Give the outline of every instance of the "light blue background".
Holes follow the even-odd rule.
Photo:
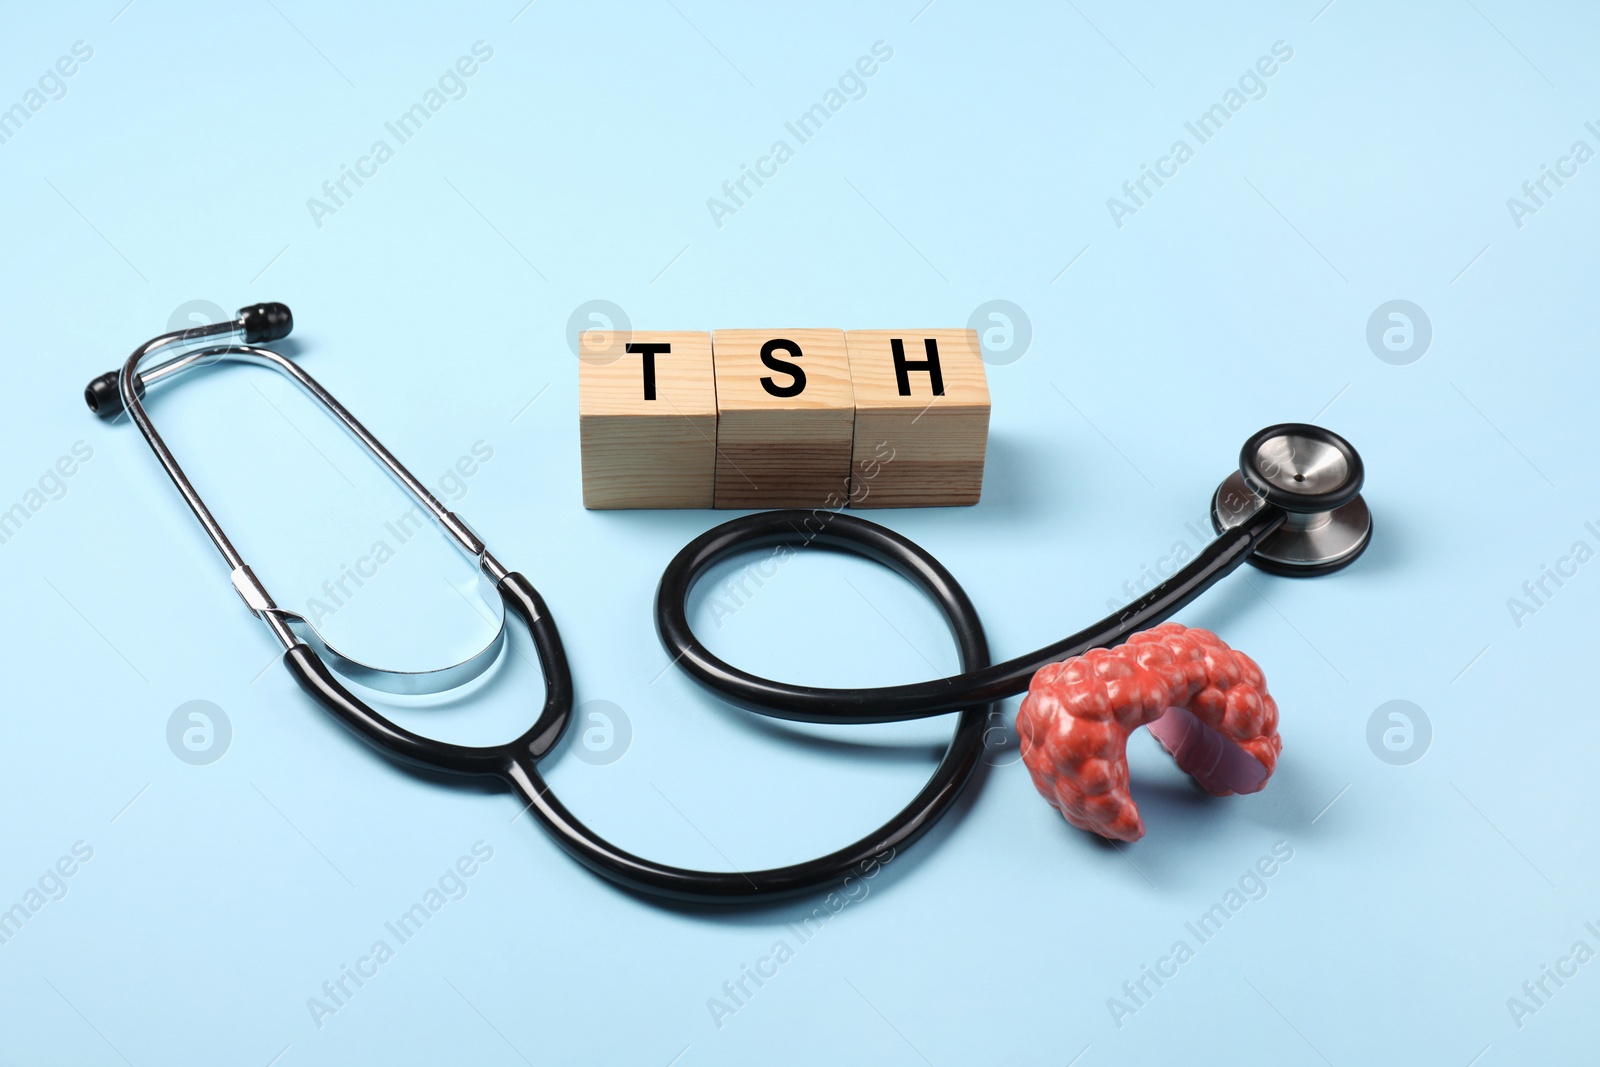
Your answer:
[[[10,10],[0,41],[0,107],[10,106],[79,40],[94,56],[0,151],[3,402],[0,509],[17,502],[80,440],[94,455],[0,550],[5,728],[0,906],[10,906],[80,840],[94,855],[0,951],[6,1062],[123,1063],[1158,1063],[1192,1050],[1203,1061],[1288,1064],[1577,1062],[1594,1048],[1600,963],[1589,963],[1519,1028],[1506,1002],[1600,923],[1593,670],[1600,564],[1585,566],[1519,627],[1506,604],[1600,521],[1593,439],[1600,164],[1592,163],[1518,228],[1505,203],[1599,119],[1592,16],[1575,5],[1472,2],[1019,7],[942,0],[764,10],[679,0],[604,7],[545,0],[421,7],[113,0]],[[756,867],[820,854],[878,824],[930,773],[949,721],[843,730],[786,727],[722,707],[669,668],[650,623],[654,582],[681,544],[727,514],[592,513],[581,509],[570,314],[596,297],[619,303],[640,328],[961,326],[985,300],[1012,300],[1031,321],[1031,347],[989,373],[994,407],[984,499],[976,508],[871,514],[935,552],[973,593],[997,654],[1008,657],[1077,628],[1191,535],[1244,438],[1267,422],[1316,419],[1362,449],[1378,533],[1357,567],[1304,582],[1240,572],[1182,614],[1258,659],[1282,708],[1283,760],[1265,793],[1217,801],[1194,792],[1143,734],[1131,748],[1147,839],[1116,851],[1066,827],[1001,744],[957,811],[802,945],[789,928],[822,899],[707,915],[623,896],[570,861],[503,794],[444,786],[396,771],[296,691],[138,435],[89,417],[80,390],[190,301],[291,303],[298,358],[431,485],[480,441],[493,455],[448,496],[503,560],[539,585],[567,638],[580,697],[624,708],[632,745],[609,766],[558,753],[546,765],[567,804],[625,847],[683,865]],[[375,467],[282,381],[248,369],[213,372],[151,402],[152,413],[234,540],[281,603],[298,607],[366,553],[406,504]],[[749,669],[828,684],[881,684],[951,670],[955,656],[934,612],[900,581],[868,565],[805,553],[718,627],[706,591],[695,616],[708,641]],[[431,531],[404,546],[325,626],[353,654],[400,666],[430,666],[484,638],[467,568]],[[1279,40],[1294,58],[1120,229],[1105,204]],[[894,58],[719,229],[705,205],[880,40]],[[494,858],[336,1013],[316,1025],[307,1004],[479,840]],[[306,205],[479,40],[494,58],[335,214],[315,223]],[[1279,841],[1294,851],[1267,887],[1119,1028],[1108,1006]],[[538,679],[519,658],[471,707],[406,712],[443,737],[507,737],[536,704]],[[1434,341],[1412,365],[1381,362],[1364,339],[1373,309],[1401,297],[1426,309]],[[1368,748],[1367,719],[1394,698],[1425,709],[1434,737],[1421,761],[1393,767]],[[220,761],[192,767],[168,750],[168,717],[196,698],[224,708],[233,737]],[[782,938],[795,955],[719,1028],[707,1005]]]

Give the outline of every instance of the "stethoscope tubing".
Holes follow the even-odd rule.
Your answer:
[[[975,667],[965,664],[963,674],[887,687],[842,689],[814,687],[766,679],[734,667],[710,652],[694,633],[688,618],[690,594],[709,567],[738,553],[781,544],[841,549],[875,560],[914,582],[936,600],[951,590],[965,611],[972,607],[949,571],[918,545],[881,526],[844,513],[790,510],[756,513],[723,523],[688,543],[668,565],[658,587],[655,606],[658,634],[670,659],[708,691],[748,711],[791,721],[860,724],[916,720],[993,702],[1024,691],[1039,668],[1096,648],[1118,645],[1134,633],[1165,621],[1251,557],[1257,544],[1285,522],[1286,512],[1267,504],[1242,523],[1220,534],[1181,570],[1121,610],[1057,642],[998,664]]]
[[[532,635],[544,676],[547,703],[538,721],[516,741],[477,749],[442,743],[405,731],[349,692],[306,644],[285,652],[285,664],[304,690],[360,736],[390,756],[411,765],[472,775],[493,775],[509,782],[527,810],[561,848],[591,871],[630,891],[680,902],[707,904],[747,903],[782,898],[840,882],[891,858],[929,831],[957,800],[980,764],[989,717],[999,699],[1025,688],[1036,667],[1096,647],[1112,646],[1175,612],[1249,557],[1251,547],[1284,521],[1275,507],[1226,533],[1179,572],[1121,612],[1046,648],[992,667],[980,615],[959,582],[932,554],[906,537],[868,520],[837,512],[779,511],[750,514],[724,523],[687,545],[666,568],[657,595],[658,624],[669,654],[675,654],[674,631],[692,636],[687,620],[689,595],[708,567],[742,552],[778,545],[854,554],[885,565],[914,583],[942,611],[955,641],[963,674],[907,685],[855,690],[818,689],[763,679],[724,664],[700,647],[682,654],[702,656],[738,678],[737,685],[689,671],[710,692],[748,710],[786,720],[827,723],[891,722],[958,713],[949,745],[927,782],[909,802],[875,830],[832,853],[794,864],[758,870],[708,871],[661,863],[623,849],[589,827],[559,800],[537,767],[567,725],[573,697],[572,675],[552,617],[524,575],[513,571],[500,583],[501,594]],[[821,715],[818,707],[847,710]]]
[[[554,796],[532,760],[518,760],[508,776],[532,814],[568,853],[596,873],[626,888],[680,901],[717,904],[781,898],[864,875],[875,864],[883,864],[926,833],[956,801],[980,764],[992,703],[976,700],[956,709],[958,716],[949,745],[932,775],[911,801],[873,831],[841,849],[807,861],[763,870],[715,872],[682,868],[651,861],[618,848],[585,826]],[[685,607],[677,591],[688,594],[698,573],[716,560],[741,551],[774,544],[811,545],[862,556],[890,567],[917,585],[943,613],[954,638],[963,671],[980,673],[988,663],[988,646],[979,614],[959,582],[926,549],[884,527],[844,514],[779,511],[744,516],[711,530],[720,549],[691,570],[669,567],[656,602]],[[873,717],[840,721],[897,721],[892,718]],[[797,718],[778,709],[765,709],[781,718]]]

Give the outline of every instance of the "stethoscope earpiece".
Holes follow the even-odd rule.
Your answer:
[[[237,321],[242,331],[244,341],[249,344],[257,344],[279,340],[289,335],[293,328],[293,315],[286,304],[275,302],[268,302],[243,308],[238,311]]]
[[[104,421],[110,421],[122,414],[125,409],[120,393],[119,382],[119,371],[111,371],[94,378],[85,388],[84,399],[91,412]],[[140,398],[144,396],[144,385],[142,379],[135,378],[135,388]]]
[[[155,339],[165,347],[194,343],[213,338],[241,338],[249,345],[279,340],[289,335],[293,328],[293,317],[289,306],[278,302],[266,302],[239,309],[235,319],[197,327]],[[121,391],[122,370],[114,370],[96,377],[85,387],[84,398],[89,410],[103,421],[112,422],[127,410],[127,403]],[[194,353],[188,353],[167,360],[149,369],[129,371],[129,379],[137,401],[145,397],[147,383],[195,365]]]
[[[1219,533],[1236,526],[1264,507],[1276,507],[1288,515],[1282,525],[1259,543],[1249,561],[1259,569],[1283,576],[1315,576],[1343,569],[1360,556],[1370,542],[1372,529],[1371,515],[1361,495],[1365,466],[1354,448],[1344,437],[1316,425],[1286,422],[1268,427],[1251,436],[1240,452],[1240,468],[1220,485],[1212,501],[1212,524]]]

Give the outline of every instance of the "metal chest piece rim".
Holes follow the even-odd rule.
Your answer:
[[[1219,533],[1236,526],[1265,506],[1279,507],[1287,514],[1284,523],[1260,542],[1249,563],[1268,573],[1296,578],[1328,574],[1347,567],[1363,554],[1371,540],[1373,523],[1369,509],[1360,493],[1364,480],[1364,466],[1359,454],[1344,437],[1316,425],[1288,422],[1267,427],[1251,437],[1241,450],[1240,468],[1223,481],[1214,494],[1211,508],[1212,526]]]

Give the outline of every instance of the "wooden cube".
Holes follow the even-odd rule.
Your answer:
[[[851,505],[858,507],[948,506],[977,504],[981,494],[991,404],[978,334],[970,329],[849,331],[846,336],[856,407],[852,463]]]
[[[704,508],[712,506],[716,459],[717,409],[711,335],[703,332],[637,332],[627,335],[592,330],[580,336],[579,405],[584,507],[595,509],[642,508]]]
[[[713,333],[718,421],[715,504],[717,508],[841,507],[849,491],[854,409],[850,364],[843,331],[836,329],[798,329],[794,330],[718,330]]]

